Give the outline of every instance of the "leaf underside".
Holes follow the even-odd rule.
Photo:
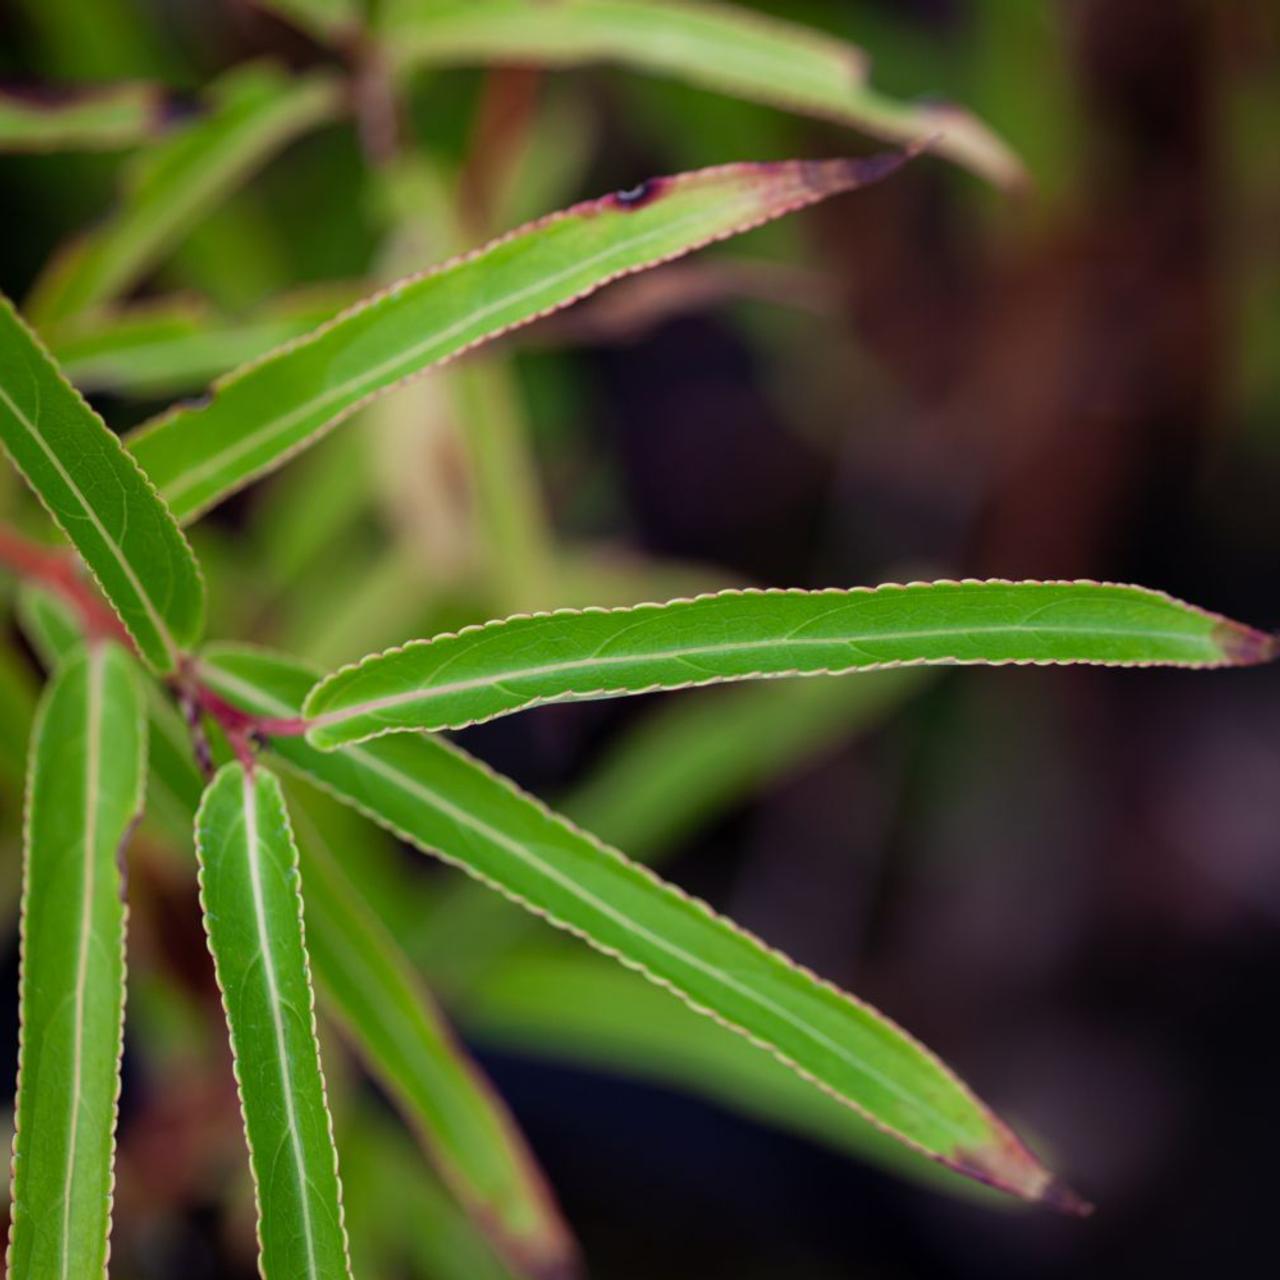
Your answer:
[[[1272,638],[1145,588],[1092,583],[970,581],[823,591],[735,591],[659,605],[521,616],[406,645],[340,670],[311,691],[304,708],[311,743],[326,749],[396,731],[458,728],[549,702],[598,698],[756,678],[838,674],[912,664],[1085,663],[1120,666],[1169,665],[1197,667],[1243,665],[1271,657]]]

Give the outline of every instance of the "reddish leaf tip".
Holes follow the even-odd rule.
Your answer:
[[[1082,1219],[1090,1217],[1095,1211],[1095,1206],[1080,1196],[1071,1187],[1055,1177],[1051,1177],[1041,1193],[1038,1200],[1047,1207],[1062,1213]]]
[[[1266,664],[1280,656],[1280,634],[1261,631],[1240,624],[1224,621],[1215,628],[1214,639],[1227,661],[1233,665],[1245,666]]]

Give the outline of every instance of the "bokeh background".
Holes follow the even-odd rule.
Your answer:
[[[1011,142],[1035,178],[1034,190],[1009,197],[937,160],[606,295],[467,364],[400,397],[366,437],[349,425],[304,463],[223,508],[199,528],[223,634],[264,639],[331,663],[396,640],[515,608],[638,599],[730,585],[841,586],[928,576],[1095,578],[1148,584],[1263,627],[1280,627],[1280,144],[1280,10],[1267,0],[799,0],[759,5],[866,47],[884,91],[962,101]],[[886,1010],[942,1054],[1100,1207],[1087,1223],[960,1198],[858,1159],[821,1118],[766,1123],[708,1067],[555,1026],[523,1024],[518,979],[473,1003],[467,948],[510,922],[419,858],[388,852],[396,883],[434,905],[413,945],[528,1133],[597,1277],[900,1278],[1250,1274],[1272,1250],[1280,968],[1280,674],[1001,669],[914,680],[832,715],[830,692],[775,702],[696,695],[544,709],[461,735],[467,746],[541,795],[568,803],[773,944]],[[655,174],[732,160],[844,154],[868,145],[849,131],[609,68],[543,76],[511,69],[424,75],[411,100],[403,142],[433,164],[462,229],[427,214],[394,261],[429,260],[524,217]],[[249,1276],[247,1188],[194,900],[182,875],[142,853],[133,883],[135,946],[113,1273],[123,1277]],[[387,269],[385,204],[348,122],[301,139],[208,217],[143,289],[198,291],[232,319],[303,283],[370,280]],[[5,0],[0,6],[0,77],[25,84],[159,78],[184,96],[246,57],[268,56],[298,70],[331,57],[295,29],[238,0]],[[20,299],[57,245],[113,207],[119,156],[0,157],[0,288]],[[458,438],[474,417],[507,434],[537,516],[495,562]],[[346,1170],[402,1234],[424,1219],[411,1147],[392,1182],[379,1150],[356,1149]],[[328,1054],[349,1114],[394,1127],[377,1093],[337,1045]],[[637,734],[679,702],[693,727],[655,740],[619,788],[608,773]],[[13,1077],[16,938],[6,927],[0,1077]],[[485,157],[533,130],[543,157],[509,186]],[[95,400],[116,428],[141,420],[158,402],[106,393]],[[377,1276],[432,1274],[393,1242],[372,1256]],[[5,857],[14,876],[13,794],[4,793]],[[537,998],[594,1001],[555,980]],[[677,744],[691,733],[711,742],[691,763]],[[539,929],[517,941],[558,959]],[[644,1038],[644,991],[632,1027]]]

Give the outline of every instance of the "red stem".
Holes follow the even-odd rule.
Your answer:
[[[104,603],[79,573],[75,557],[69,553],[49,548],[26,538],[9,528],[0,525],[0,562],[24,579],[37,583],[61,597],[77,611],[90,638],[111,638],[133,648],[131,638],[117,616]]]

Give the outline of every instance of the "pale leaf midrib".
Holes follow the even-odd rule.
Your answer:
[[[88,976],[88,959],[93,928],[98,810],[101,798],[102,708],[105,651],[99,647],[90,652],[87,663],[87,711],[84,819],[82,897],[77,944],[76,975],[73,997],[73,1033],[67,1157],[63,1186],[63,1211],[59,1249],[61,1280],[69,1280],[72,1251],[73,1187],[76,1169],[83,1074],[85,1005]]]
[[[715,645],[688,645],[672,649],[656,649],[637,654],[594,656],[534,666],[513,666],[463,680],[439,684],[429,684],[397,694],[391,694],[325,712],[309,720],[310,726],[327,727],[408,704],[428,704],[435,700],[503,684],[509,680],[525,680],[597,668],[643,664],[775,649],[842,646],[856,647],[865,642],[890,643],[926,639],[944,640],[981,635],[1028,634],[1043,637],[1106,634],[1109,639],[1188,641],[1198,640],[1184,632],[1169,632],[1146,629],[1104,629],[1094,626],[1059,626],[1000,624],[890,632],[871,632],[821,638],[774,638]],[[844,675],[887,660],[873,658],[869,664],[854,664],[844,669],[812,674]],[[953,655],[920,660],[936,665],[968,661]],[[1102,665],[1124,663],[1125,659],[1081,659],[1080,664]],[[733,673],[733,679],[788,673]],[[548,700],[566,695],[552,694]],[[717,678],[708,674],[707,682]],[[810,674],[799,670],[796,675]]]
[[[253,778],[246,771],[243,785],[246,852],[258,945],[262,961],[276,1047],[276,1056],[298,1191],[309,1280],[319,1280],[305,1156],[303,1151],[291,1078],[288,1070],[289,1056],[282,1016],[278,981],[266,918],[266,911],[261,880],[261,853],[258,823],[256,786]]]

